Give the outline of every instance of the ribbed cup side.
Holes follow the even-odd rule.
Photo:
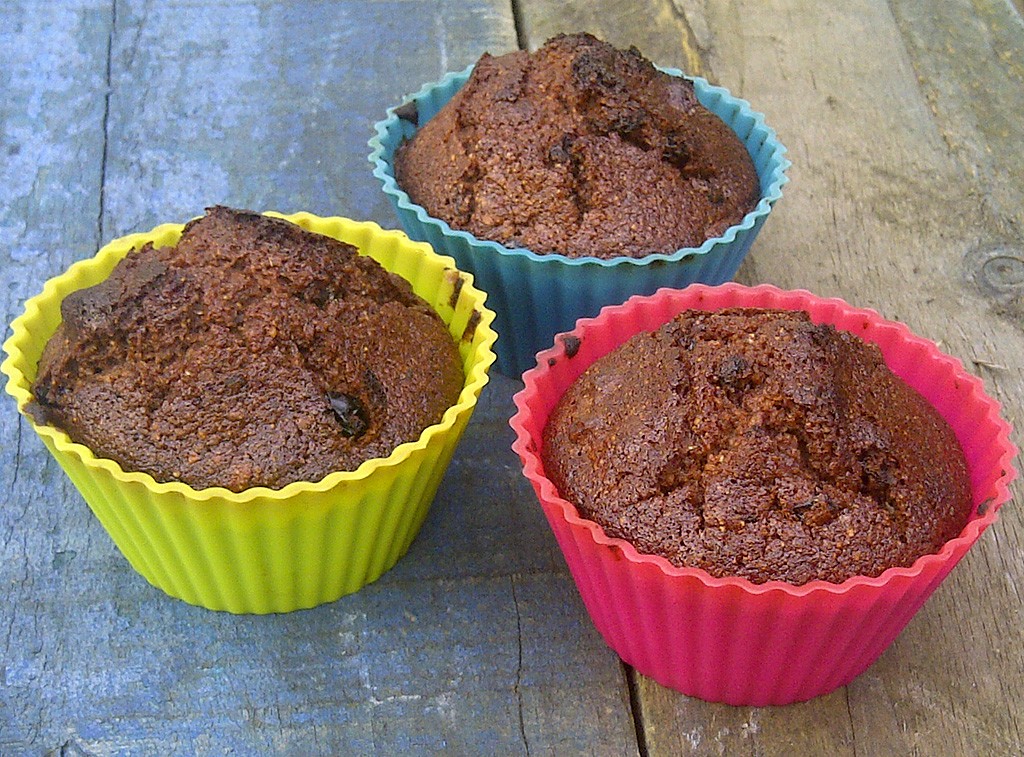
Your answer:
[[[821,592],[806,596],[794,596],[778,591],[758,595],[729,586],[715,586],[684,577],[667,580],[650,566],[615,557],[615,549],[595,542],[589,532],[555,516],[552,524],[588,613],[605,640],[629,665],[664,685],[705,700],[752,706],[785,704],[822,695],[853,680],[888,647],[946,574],[936,565],[912,580],[893,580],[883,588],[871,587],[836,594]]]

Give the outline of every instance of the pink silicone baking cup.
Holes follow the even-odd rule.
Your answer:
[[[1009,499],[1009,483],[1016,477],[1009,424],[1001,418],[999,404],[985,393],[981,380],[965,372],[962,364],[901,324],[885,320],[878,313],[806,292],[728,284],[714,287],[695,285],[682,290],[667,289],[603,309],[597,317],[579,320],[573,331],[556,337],[554,346],[538,354],[536,367],[523,374],[524,389],[513,397],[518,410],[510,422],[517,435],[514,445],[561,549],[591,618],[608,645],[628,664],[665,686],[705,700],[752,706],[785,704],[810,699],[846,685],[876,660],[996,516],[998,508]],[[701,569],[675,567],[662,557],[641,554],[625,540],[609,537],[597,523],[582,518],[574,505],[562,498],[545,474],[539,454],[543,427],[563,392],[590,364],[638,332],[654,330],[685,309],[716,310],[729,307],[761,307],[807,311],[815,322],[828,323],[878,345],[889,367],[933,404],[953,428],[967,457],[973,492],[973,513],[960,535],[946,543],[938,553],[920,557],[912,566],[890,568],[877,577],[852,577],[839,585],[817,580],[798,587],[775,580],[758,585],[741,578],[716,578]]]

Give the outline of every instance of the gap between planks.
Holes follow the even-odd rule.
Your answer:
[[[639,692],[638,673],[629,665],[620,659],[620,663],[627,686],[629,701],[630,711],[635,733],[639,757],[648,757],[649,753],[646,735],[646,725],[643,713],[642,699]]]

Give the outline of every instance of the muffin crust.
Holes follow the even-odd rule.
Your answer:
[[[398,184],[432,215],[477,236],[541,253],[559,253],[569,256],[640,257],[699,245],[739,222],[761,196],[756,171],[744,145],[720,119],[698,103],[691,81],[661,73],[634,48],[623,52],[586,34],[553,37],[533,54],[519,50],[496,58],[485,53],[462,89],[396,153],[395,167]]]
[[[217,206],[187,225],[176,247],[155,248],[150,244],[128,254],[103,283],[70,294],[62,303],[63,322],[45,348],[33,388],[33,416],[58,427],[99,456],[117,460],[124,469],[147,472],[159,481],[179,480],[198,488],[220,485],[236,492],[256,485],[278,488],[294,481],[316,481],[334,470],[352,470],[366,459],[387,456],[399,443],[414,440],[456,401],[464,381],[458,350],[441,319],[403,280],[345,243],[304,230],[288,221]]]
[[[919,556],[935,552],[962,530],[972,505],[966,463],[954,433],[932,406],[886,367],[877,348],[831,326],[813,324],[805,312],[735,309],[710,313],[687,311],[654,333],[639,335],[593,364],[565,393],[545,427],[542,454],[545,470],[563,496],[610,535],[627,539],[642,553],[661,555],[677,566],[700,567],[715,576],[743,576],[756,584],[775,579],[798,585],[817,579],[838,583],[854,575],[876,576],[890,566],[911,565]]]

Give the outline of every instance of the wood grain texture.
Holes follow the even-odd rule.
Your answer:
[[[704,75],[750,101],[777,130],[793,161],[792,181],[740,271],[739,280],[805,288],[873,308],[931,338],[981,376],[1015,423],[1024,407],[1024,334],[1022,317],[1024,172],[1021,165],[1024,27],[1012,4],[985,0],[938,2],[858,0],[837,5],[785,0],[755,1],[665,0],[629,17],[616,2],[587,3],[586,14],[554,2],[525,2],[521,13],[533,47],[554,33],[587,29],[618,43],[635,44],[657,63],[680,63],[661,50],[679,42],[679,28],[687,29],[687,49],[698,51]],[[845,690],[793,707],[754,709],[707,704],[675,694],[640,676],[636,684],[645,740],[650,754],[1024,754],[1024,614],[1024,525],[1013,502],[881,659]],[[667,5],[685,20],[663,25]]]
[[[586,31],[621,48],[635,46],[649,59],[663,66],[679,68],[692,75],[707,76],[707,71],[693,31],[682,8],[664,0],[603,0],[599,2],[536,2],[532,0],[519,0],[521,35],[527,49],[534,50],[555,34]]]
[[[5,95],[0,100],[0,295],[5,330],[27,296],[34,294],[49,275],[97,249],[104,146],[105,83],[111,11],[109,2],[70,2],[44,16],[23,3],[0,3],[0,87]],[[68,692],[58,685],[53,668],[75,648],[74,628],[83,618],[75,610],[74,576],[94,576],[113,564],[104,536],[83,504],[66,510],[63,503],[76,501],[78,495],[6,396],[0,407],[0,676],[0,754],[28,754],[30,744],[37,743],[36,754],[59,742],[61,729],[59,710],[68,704]]]
[[[501,2],[442,3],[399,0],[384,2],[126,2],[119,0],[113,40],[105,226],[107,237],[147,229],[169,218],[188,218],[215,202],[244,207],[345,215],[397,224],[390,207],[366,168],[373,123],[406,94],[452,70],[462,69],[485,51],[504,52],[516,46],[510,8]]]
[[[511,397],[517,384],[495,376],[485,393],[420,535],[395,569],[358,594],[314,610],[269,617],[237,617],[198,609],[167,597],[132,571],[9,400],[0,404],[0,593],[0,754],[179,755],[218,754],[561,754],[600,744],[612,755],[637,753],[623,668],[589,624],[552,537],[511,452]],[[490,50],[499,53],[516,46],[510,6],[491,2],[141,2],[56,2],[46,14],[33,2],[0,4],[2,199],[0,203],[0,258],[6,324],[45,280],[115,236],[189,218],[216,201],[249,208],[339,214],[397,224],[366,161],[372,123],[405,94]]]
[[[810,702],[780,707],[753,708],[711,704],[680,695],[641,677],[644,728],[649,754],[696,755],[824,755],[853,753],[854,730],[846,714],[846,697],[842,690]]]

